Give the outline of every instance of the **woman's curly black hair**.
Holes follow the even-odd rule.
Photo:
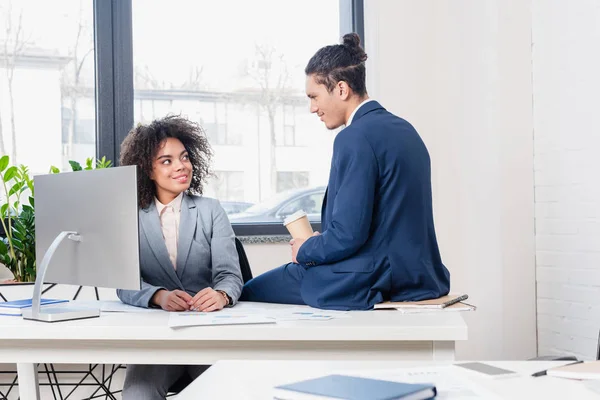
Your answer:
[[[211,174],[210,166],[213,154],[211,147],[204,131],[199,124],[177,115],[171,115],[158,119],[146,125],[139,124],[129,132],[121,145],[120,160],[120,165],[138,165],[138,188],[139,206],[146,209],[153,200],[156,193],[155,185],[151,178],[153,167],[153,162],[163,141],[168,138],[175,138],[181,141],[188,153],[193,169],[191,183],[187,192],[200,195],[203,193],[203,185]]]

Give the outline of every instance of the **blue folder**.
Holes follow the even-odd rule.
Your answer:
[[[15,315],[19,316],[22,315],[22,309],[28,308],[32,306],[32,299],[23,299],[19,300],[4,302],[0,302],[0,315]],[[51,304],[55,304],[59,303],[68,302],[68,300],[54,299],[44,299],[42,298],[40,302],[42,306]]]

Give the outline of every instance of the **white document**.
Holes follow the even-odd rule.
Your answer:
[[[220,311],[218,312],[207,313],[199,312],[172,312],[169,316],[168,326],[172,328],[192,326],[209,326],[226,325],[249,324],[267,324],[276,323],[276,319],[265,316],[254,314],[231,313]]]
[[[316,320],[328,320],[336,318],[350,318],[351,316],[345,311],[325,310],[304,306],[297,306],[277,308],[272,308],[262,307],[254,303],[239,302],[236,306],[219,311],[224,313],[231,314],[260,315],[273,318],[277,321]]]
[[[160,312],[165,312],[164,310],[156,308],[157,309],[150,308],[146,308],[138,307],[126,304],[119,301],[100,301],[100,310],[103,312],[114,312],[137,313]]]
[[[451,400],[498,399],[499,397],[493,393],[468,379],[456,372],[452,366],[430,367],[422,367],[359,371],[355,370],[349,370],[342,372],[347,375],[357,376],[401,382],[410,383],[427,383],[436,385],[437,393],[436,400],[453,399]]]
[[[310,307],[290,307],[275,310],[271,310],[270,315],[274,317],[278,321],[314,320],[319,321],[328,320],[336,318],[349,318],[346,312],[323,310]]]
[[[584,380],[583,383],[584,387],[593,393],[600,395],[600,380]]]

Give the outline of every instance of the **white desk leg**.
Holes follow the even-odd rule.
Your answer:
[[[433,361],[455,361],[455,341],[433,341]]]
[[[40,400],[39,386],[37,364],[19,363],[17,365],[18,381],[20,400]]]

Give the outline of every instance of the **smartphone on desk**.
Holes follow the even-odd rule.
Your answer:
[[[468,370],[480,373],[483,376],[490,378],[503,378],[514,377],[518,376],[518,372],[497,367],[487,364],[479,362],[468,362],[466,363],[454,364],[455,366],[467,369]]]

